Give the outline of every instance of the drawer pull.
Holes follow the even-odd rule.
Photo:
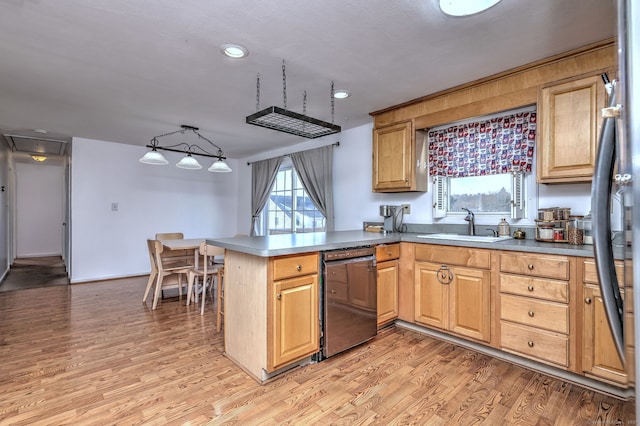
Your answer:
[[[389,249],[389,251],[387,251],[387,255],[390,256],[392,255],[392,253]]]
[[[527,266],[529,270],[533,270],[534,269],[534,265],[532,264],[528,264]]]
[[[336,294],[337,293],[336,290],[332,289],[333,290],[330,290],[331,295],[332,294]]]
[[[301,271],[302,269],[302,265],[298,264],[296,268],[297,271]]]
[[[532,341],[528,341],[528,346],[531,348],[535,347],[534,346],[534,342]]]
[[[281,295],[279,292],[276,296],[278,300],[281,300]]]
[[[528,288],[528,291],[533,292],[534,290],[534,286],[532,285],[530,285],[526,288]]]
[[[528,315],[531,317],[534,317],[535,313],[532,311],[528,311]]]
[[[591,304],[592,300],[591,298],[587,297],[585,299],[585,303],[587,304]]]

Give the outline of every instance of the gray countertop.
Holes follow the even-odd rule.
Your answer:
[[[416,236],[425,234],[409,233],[391,233],[385,234],[355,230],[348,231],[290,234],[250,237],[216,238],[207,239],[208,243],[231,250],[263,257],[268,257],[362,246],[397,242],[401,241],[439,245],[482,248],[490,249],[586,257],[593,257],[593,245],[587,245],[577,246],[564,243],[547,243],[529,239],[521,240],[511,239],[492,243],[420,238]],[[614,246],[614,258],[623,259],[623,252],[622,247]]]

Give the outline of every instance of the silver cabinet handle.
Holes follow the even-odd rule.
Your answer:
[[[453,279],[453,274],[451,270],[445,265],[442,265],[437,272],[436,277],[437,275],[437,280],[442,284],[448,285]]]

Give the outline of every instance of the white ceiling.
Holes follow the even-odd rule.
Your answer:
[[[246,116],[256,112],[256,74],[261,76],[260,108],[283,105],[281,62],[286,60],[287,109],[302,113],[302,92],[308,90],[307,116],[331,122],[330,83],[353,94],[348,100],[335,100],[335,122],[345,130],[371,121],[369,113],[501,71],[614,36],[615,20],[614,0],[504,0],[486,12],[467,18],[448,18],[437,9],[437,0],[106,0],[3,0],[0,4],[0,129],[6,131],[42,129],[62,135],[141,145],[146,145],[153,136],[177,130],[182,123],[199,127],[202,134],[222,147],[229,158],[241,158],[301,141],[298,137],[244,123]],[[219,47],[225,43],[240,43],[250,50],[248,58],[234,61],[221,55]]]

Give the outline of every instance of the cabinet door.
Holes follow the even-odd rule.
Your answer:
[[[479,340],[488,342],[490,338],[490,282],[491,276],[490,271],[486,271],[466,268],[452,267],[453,279],[449,287],[450,294],[449,299],[450,310],[449,321],[449,327],[452,332]]]
[[[586,373],[622,384],[627,384],[627,376],[616,349],[607,320],[599,287],[584,286],[583,291],[584,300],[583,345],[583,369]]]
[[[542,88],[538,104],[540,131],[538,138],[537,152],[538,162],[537,178],[539,183],[572,182],[588,182],[592,180],[594,169],[601,116],[601,110],[605,105],[605,94],[604,85],[599,75],[587,77]]]
[[[319,350],[318,309],[319,300],[318,291],[318,274],[313,274],[305,276],[274,282],[273,287],[272,311],[274,316],[271,318],[272,336],[269,365],[271,371],[292,362],[313,354]]]
[[[409,121],[373,130],[373,189],[382,191],[389,190],[410,190],[412,184],[411,180],[412,160],[412,148],[414,139],[412,122]]]
[[[449,318],[449,306],[448,302],[449,284],[443,284],[439,279],[439,274],[444,274],[448,276],[448,272],[441,269],[444,265],[425,263],[415,263],[415,321],[427,325],[436,327],[447,330]],[[442,281],[447,283],[448,277]]]
[[[399,263],[397,259],[389,261],[378,263],[377,268],[377,324],[381,325],[398,317],[398,281]]]

